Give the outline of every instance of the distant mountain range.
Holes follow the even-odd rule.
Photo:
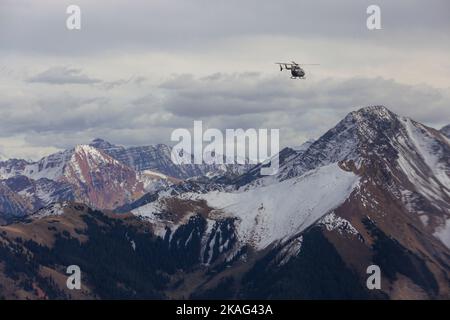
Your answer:
[[[71,201],[78,201],[99,209],[113,209],[134,201],[142,196],[147,192],[152,192],[193,177],[236,176],[246,171],[250,165],[176,165],[171,160],[171,147],[161,144],[153,146],[129,147],[117,146],[101,139],[96,139],[87,145],[77,145],[75,148],[49,155],[36,162],[31,162],[20,159],[13,159],[0,162],[0,186],[4,191],[0,197],[0,215],[10,217],[27,215],[54,202]]]
[[[0,211],[6,224],[0,227],[0,297],[17,299],[28,298],[228,298],[259,299],[277,298],[298,299],[450,299],[450,152],[449,125],[438,131],[408,118],[397,115],[382,106],[371,106],[351,113],[321,137],[296,148],[285,148],[279,153],[280,171],[274,176],[259,175],[261,166],[177,166],[170,161],[170,147],[163,145],[128,148],[111,144],[101,139],[46,157],[35,163],[19,160],[0,161]],[[82,291],[70,291],[65,286],[65,267],[72,264],[80,265],[84,279]],[[367,267],[374,264],[381,268],[382,282],[380,291],[366,288]]]

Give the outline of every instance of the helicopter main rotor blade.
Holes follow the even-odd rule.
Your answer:
[[[321,65],[319,64],[314,63],[312,64],[306,64],[300,63],[300,64],[293,61],[291,62],[293,63],[286,63],[276,62],[275,64],[287,66],[287,65],[292,66],[307,65]]]

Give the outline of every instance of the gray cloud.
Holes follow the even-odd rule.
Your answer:
[[[199,77],[185,74],[172,77],[163,83],[152,93],[143,93],[136,97],[129,95],[120,101],[110,97],[87,94],[72,94],[56,91],[49,96],[37,97],[32,94],[28,97],[29,112],[6,107],[9,103],[0,98],[0,117],[5,120],[0,130],[0,136],[24,135],[28,144],[35,146],[70,147],[77,143],[87,142],[96,137],[100,137],[126,145],[137,145],[157,143],[170,143],[170,133],[176,128],[192,128],[194,120],[203,120],[205,128],[212,127],[224,130],[228,128],[280,128],[282,145],[296,145],[309,138],[319,136],[332,127],[349,112],[364,106],[383,104],[395,112],[439,128],[450,120],[450,90],[434,88],[430,86],[412,86],[381,78],[336,79],[332,78],[314,81],[291,81],[285,74],[269,77],[253,73],[216,74]],[[32,114],[40,114],[38,122]]]
[[[146,80],[146,78],[142,76],[134,76],[127,79],[122,79],[111,81],[107,81],[103,82],[103,87],[108,90],[125,85],[129,84],[142,85]]]
[[[68,54],[104,51],[104,50],[142,47],[160,50],[177,50],[181,49],[189,51],[201,50],[215,41],[244,36],[258,36],[268,34],[280,36],[361,39],[371,37],[365,26],[365,9],[374,1],[364,0],[353,0],[331,1],[322,0],[310,1],[286,0],[281,1],[261,0],[252,0],[206,1],[202,0],[184,1],[168,0],[123,2],[119,1],[96,1],[80,0],[76,3],[81,7],[83,16],[81,32],[68,32],[65,28],[65,8],[73,2],[68,0],[58,1],[58,5],[51,1],[5,0],[1,3],[0,36],[0,49],[11,50]],[[422,45],[443,37],[448,40],[450,23],[448,17],[450,6],[447,0],[433,0],[425,2],[418,0],[378,0],[377,4],[382,8],[384,28],[390,31],[376,37],[394,43],[402,42],[412,45],[411,39],[419,39]]]
[[[56,66],[48,69],[33,76],[32,76],[25,80],[30,83],[41,83],[54,85],[77,84],[99,84],[101,88],[109,90],[126,85],[132,84],[133,85],[140,85],[146,81],[146,78],[142,76],[133,76],[127,79],[122,79],[107,81],[91,77],[83,73],[82,69],[76,68],[72,68],[64,66]]]
[[[348,112],[367,105],[384,104],[395,112],[408,116],[432,126],[439,127],[450,122],[449,64],[450,36],[449,2],[445,0],[432,0],[425,3],[421,0],[375,1],[382,8],[382,31],[367,31],[365,10],[372,0],[312,1],[286,0],[250,0],[208,1],[204,0],[106,1],[77,0],[82,12],[82,30],[69,32],[65,26],[66,8],[72,1],[2,0],[0,4],[0,82],[2,93],[0,97],[0,152],[8,156],[14,155],[20,146],[29,157],[36,157],[38,149],[48,151],[43,147],[66,148],[99,136],[118,143],[135,145],[168,142],[173,128],[192,128],[192,120],[203,120],[206,126],[218,128],[280,128],[282,143],[286,145],[298,144],[310,137],[316,137],[331,127]],[[280,59],[294,59],[306,63],[321,63],[320,67],[307,69],[307,81],[290,81],[288,73],[280,73],[272,63]]]
[[[375,78],[353,78],[341,80],[330,78],[317,81],[292,81],[285,75],[277,77],[267,77],[256,75],[237,74],[227,75],[214,74],[210,77],[197,79],[190,75],[181,75],[162,84],[161,88],[170,91],[164,105],[166,109],[177,115],[187,117],[215,117],[219,115],[234,116],[250,115],[254,114],[284,112],[288,114],[303,114],[312,110],[329,110],[334,113],[343,110],[347,112],[356,107],[371,104],[383,104],[388,106],[402,114],[411,116],[428,123],[439,123],[444,118],[450,119],[450,90],[436,88],[426,85],[415,86],[402,84],[391,79]]]
[[[81,69],[67,67],[63,66],[62,67],[53,67],[42,72],[36,75],[29,78],[28,82],[44,83],[61,85],[66,84],[93,84],[101,82],[101,80],[90,77],[82,73]]]

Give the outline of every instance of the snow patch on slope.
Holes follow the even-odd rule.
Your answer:
[[[186,224],[190,217],[194,215],[193,211],[186,215],[179,221],[175,222],[164,218],[164,214],[167,210],[165,206],[165,202],[156,201],[147,204],[141,207],[137,208],[132,211],[133,214],[140,217],[144,220],[152,224],[154,234],[159,237],[164,238],[167,231],[170,229],[172,236],[180,225]]]
[[[360,178],[353,173],[342,170],[337,163],[324,166],[298,177],[269,185],[243,191],[227,192],[213,191],[203,195],[189,193],[181,195],[183,198],[200,199],[206,200],[209,206],[217,209],[225,215],[238,218],[237,231],[240,241],[251,245],[257,249],[262,249],[277,241],[282,241],[304,230],[326,214],[344,202],[354,189]]]
[[[149,170],[145,170],[143,171],[138,173],[137,175],[137,179],[141,182],[143,183],[144,190],[151,193],[156,192],[165,188],[173,184],[168,176],[158,172]]]
[[[70,149],[65,151],[59,152],[43,158],[38,162],[27,165],[21,174],[22,174],[32,179],[37,180],[41,178],[45,178],[56,181],[63,175],[64,166],[69,160],[72,155]]]
[[[346,232],[353,235],[357,235],[359,233],[358,232],[349,221],[336,215],[333,211],[331,213],[323,217],[319,222],[319,224],[325,226],[325,228],[329,231],[338,230],[339,233]]]
[[[33,218],[37,219],[41,219],[50,216],[59,216],[64,214],[64,209],[67,205],[67,203],[62,202],[64,203],[56,203],[49,206],[41,209],[32,215],[30,216]]]
[[[442,227],[438,228],[434,234],[434,236],[441,240],[443,244],[444,243],[450,250],[450,219],[447,219],[445,223]]]

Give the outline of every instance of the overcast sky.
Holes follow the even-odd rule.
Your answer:
[[[118,144],[139,145],[170,142],[170,134],[174,128],[192,128],[194,120],[202,120],[208,128],[280,128],[281,145],[298,145],[310,138],[316,138],[334,125],[349,112],[363,106],[383,104],[393,111],[437,128],[450,123],[450,2],[446,0],[363,1],[237,0],[160,0],[152,1],[70,0],[0,0],[0,157],[18,157],[36,159],[46,154],[100,137]],[[303,63],[320,63],[320,66],[306,66],[307,80],[291,80],[286,72],[281,73],[274,62],[291,60]],[[81,31],[66,30],[66,7],[75,3],[81,7]],[[366,28],[366,7],[377,3],[381,8],[382,29],[371,31]]]

